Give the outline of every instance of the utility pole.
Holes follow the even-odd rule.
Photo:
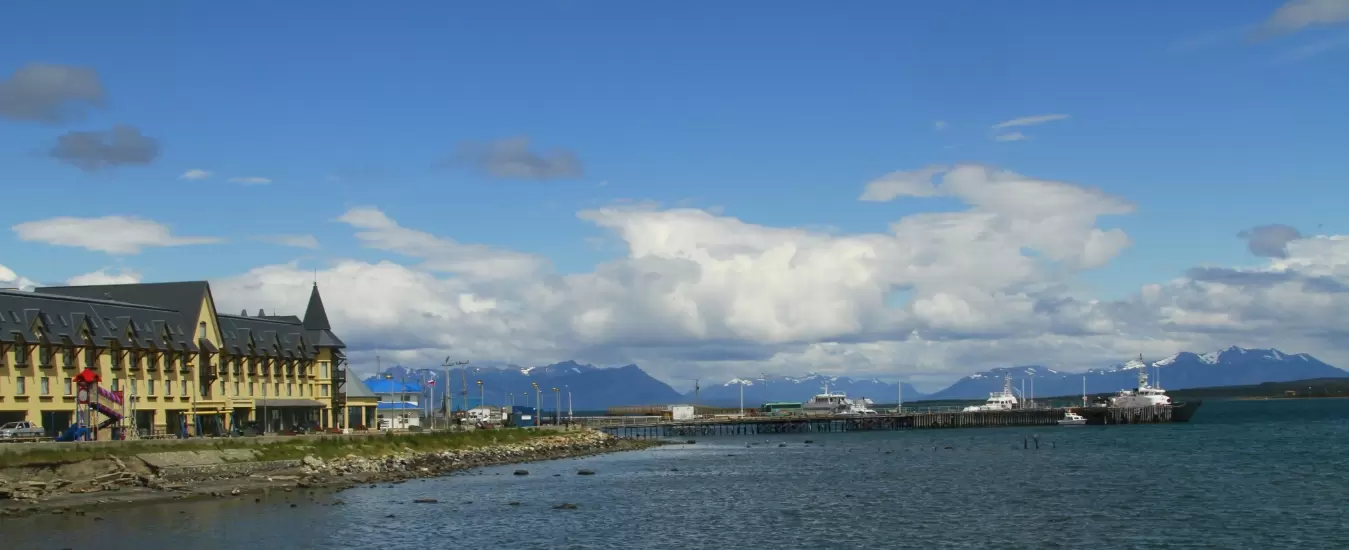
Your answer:
[[[551,389],[555,392],[555,420],[554,425],[560,425],[560,392],[558,388],[555,387]]]
[[[452,403],[450,396],[450,388],[451,384],[450,373],[452,367],[467,365],[469,361],[453,361],[451,356],[446,356],[443,364],[445,376],[445,383],[442,396],[442,407],[446,420],[447,428],[449,428],[451,412],[450,408]]]

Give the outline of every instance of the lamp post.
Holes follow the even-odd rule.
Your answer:
[[[542,425],[541,410],[541,390],[537,383],[531,383],[535,394],[535,401],[534,403],[536,423],[541,426]]]
[[[555,394],[555,420],[554,425],[560,425],[560,391],[557,387],[552,388]]]
[[[564,384],[564,388],[568,395],[568,420],[569,424],[573,422],[572,394],[570,391],[569,386],[565,385]]]
[[[383,375],[383,379],[389,382],[390,388],[388,389],[392,390],[392,380],[393,378],[391,373],[385,372]],[[391,431],[394,427],[395,419],[397,415],[395,414],[390,417],[389,428]]]
[[[485,389],[484,384],[482,380],[477,380],[476,383],[479,388],[480,392],[480,406],[485,406]]]

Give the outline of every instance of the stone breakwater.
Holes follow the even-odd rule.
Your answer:
[[[362,484],[439,476],[479,467],[540,461],[647,448],[659,444],[648,440],[637,441],[618,438],[600,432],[584,431],[535,438],[520,443],[504,443],[464,449],[419,452],[409,449],[371,458],[354,454],[326,460],[311,455],[297,461],[239,462],[238,451],[223,451],[229,460],[208,461],[210,452],[182,453],[152,453],[124,460],[116,458],[85,461],[53,468],[26,468],[0,472],[0,517],[25,515],[45,511],[82,513],[81,508],[137,503],[150,503],[189,498],[225,498],[277,489],[281,490],[326,488],[339,490]]]
[[[300,471],[306,478],[318,480],[348,477],[357,478],[362,481],[403,479],[441,475],[478,467],[575,457],[607,452],[642,449],[651,446],[651,442],[620,439],[600,432],[586,432],[541,438],[521,443],[504,444],[470,449],[423,452],[410,451],[374,458],[351,455],[326,461],[313,457],[305,457]]]

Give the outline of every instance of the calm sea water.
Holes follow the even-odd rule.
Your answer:
[[[0,549],[88,549],[479,548],[1035,548],[1349,548],[1349,400],[1207,403],[1191,424],[1141,426],[1014,428],[701,439],[694,445],[678,445],[647,451],[525,465],[532,475],[513,477],[514,465],[450,477],[341,492],[345,506],[320,506],[303,492],[283,493],[259,504],[251,499],[166,505],[100,512],[103,518],[50,516],[0,521]],[[1030,436],[1038,436],[1040,449],[1022,449]],[[439,498],[439,504],[412,504],[415,498]],[[577,503],[578,510],[553,509],[559,503]],[[595,476],[576,476],[581,467],[595,470]]]

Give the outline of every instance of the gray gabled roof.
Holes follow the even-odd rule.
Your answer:
[[[345,385],[345,393],[348,398],[356,397],[359,398],[378,398],[360,379],[354,372],[348,369],[347,373],[348,375]]]
[[[292,321],[283,316],[261,317],[253,317],[217,314],[217,319],[222,337],[223,348],[229,355],[248,355],[250,334],[260,355],[282,358],[303,359],[312,359],[317,345],[309,339],[303,326],[296,318]],[[275,349],[275,343],[280,339],[280,350]]]
[[[209,284],[205,281],[189,281],[184,282],[121,284],[111,285],[65,286],[36,288],[33,292],[96,299],[113,300],[127,303],[147,305],[173,310],[181,313],[186,321],[193,323],[197,322],[202,302],[209,292]]]
[[[178,311],[158,307],[110,300],[83,298],[63,295],[0,290],[0,341],[11,343],[21,340],[28,343],[48,343],[54,345],[87,346],[83,330],[86,326],[96,345],[105,346],[109,340],[116,340],[124,347],[165,347],[163,337],[164,327],[169,329],[171,348],[180,351],[197,351],[194,332]],[[38,320],[45,326],[47,342],[41,342],[31,329]]]

